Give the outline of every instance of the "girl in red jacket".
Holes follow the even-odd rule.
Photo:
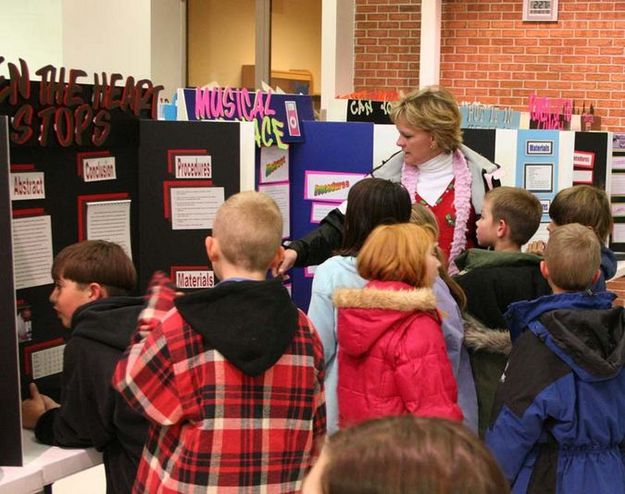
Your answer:
[[[357,260],[359,274],[369,281],[363,289],[338,289],[332,298],[338,310],[339,373],[338,384],[339,424],[341,428],[372,418],[393,415],[437,416],[460,421],[464,417],[457,403],[457,388],[447,354],[434,295],[431,288],[440,264],[435,253],[436,244],[431,232],[412,223],[378,226],[370,235],[360,251]]]

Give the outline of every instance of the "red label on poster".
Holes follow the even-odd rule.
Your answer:
[[[285,101],[286,114],[289,134],[291,136],[301,136],[299,125],[296,102],[294,101]]]

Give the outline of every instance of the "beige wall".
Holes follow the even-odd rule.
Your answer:
[[[202,86],[214,81],[223,86],[239,86],[241,82],[241,65],[254,65],[255,59],[255,0],[188,0],[188,85],[193,86]],[[321,45],[321,0],[273,0],[272,13],[272,70],[308,69],[313,73],[313,92],[319,93],[320,83]]]
[[[272,70],[306,69],[311,71],[313,75],[313,94],[320,92],[321,40],[321,1],[299,0],[273,0],[272,5]]]
[[[214,81],[223,86],[239,86],[241,78],[241,66],[245,64],[254,64],[255,48],[255,0],[188,0],[188,85],[200,87]]]

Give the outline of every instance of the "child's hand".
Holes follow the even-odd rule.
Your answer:
[[[527,247],[526,249],[526,253],[542,256],[543,255],[546,244],[545,242],[541,240],[536,240],[538,241],[529,242]]]
[[[22,426],[27,429],[33,429],[36,425],[39,418],[49,409],[58,407],[60,405],[46,395],[40,394],[35,383],[31,383],[29,387],[31,398],[27,399],[22,402]]]

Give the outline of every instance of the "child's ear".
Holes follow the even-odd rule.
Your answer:
[[[215,238],[211,236],[207,236],[205,240],[205,245],[208,258],[212,262],[218,258],[218,242]]]
[[[544,260],[541,260],[540,263],[540,270],[541,274],[544,278],[548,280],[549,278],[549,271],[547,266]]]
[[[88,292],[88,296],[91,301],[102,299],[108,297],[108,292],[106,288],[100,284],[96,282],[91,282],[87,288]]]
[[[497,225],[497,229],[496,231],[498,238],[504,238],[507,234],[508,226],[505,220],[503,219],[499,219]]]
[[[285,255],[285,250],[283,246],[279,246],[273,258],[269,267],[269,269],[273,272],[277,272],[277,268],[281,265]]]

